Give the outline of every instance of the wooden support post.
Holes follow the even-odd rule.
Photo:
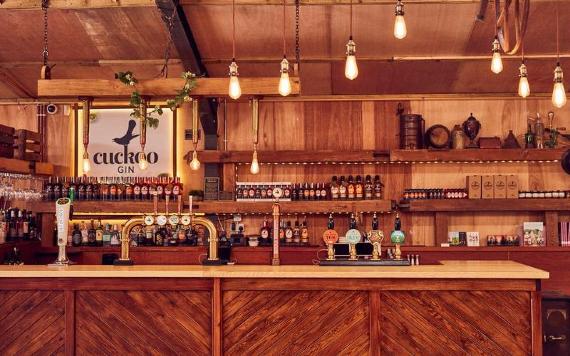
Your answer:
[[[370,332],[370,343],[369,356],[378,356],[381,354],[380,350],[381,330],[380,326],[381,304],[380,291],[369,291],[369,310]]]
[[[71,356],[75,355],[75,330],[76,326],[75,319],[75,291],[71,290],[64,290],[65,304],[65,356]]]
[[[449,216],[447,212],[435,212],[435,219],[434,223],[435,229],[435,236],[436,246],[440,246],[441,243],[445,243],[448,241],[449,221]]]
[[[214,278],[213,282],[212,299],[212,354],[215,356],[221,356],[223,353],[222,324],[222,310],[223,304],[222,295],[221,278]]]

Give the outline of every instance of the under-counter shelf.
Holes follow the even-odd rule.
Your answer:
[[[374,200],[342,201],[280,201],[281,210],[282,214],[318,214],[364,212],[388,212],[392,210],[393,200]],[[153,212],[153,201],[75,201],[74,206],[74,215],[78,216],[101,215],[127,216]],[[273,202],[269,201],[265,202],[208,201],[193,201],[193,212],[208,214],[271,214]],[[31,210],[40,213],[55,213],[55,202],[37,202],[29,205]],[[178,206],[172,201],[169,205],[169,212],[175,212]],[[158,207],[160,212],[165,212],[165,202],[160,200]],[[184,211],[188,211],[187,204]]]
[[[527,211],[570,211],[570,199],[558,198],[539,198],[535,199],[436,199],[414,200],[400,203],[400,208],[406,211],[415,212],[493,212],[502,211],[509,212],[516,211],[520,212]]]
[[[561,159],[562,155],[566,148],[558,148],[554,149],[482,149],[442,150],[390,150],[390,162],[408,162],[412,163],[417,162],[423,162],[427,163],[432,162],[465,162],[469,163],[484,162],[522,162],[526,161],[539,162],[555,162]]]

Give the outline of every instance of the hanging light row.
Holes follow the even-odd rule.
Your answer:
[[[356,58],[356,44],[353,39],[353,25],[352,0],[350,2],[350,32],[349,39],[346,45],[345,77],[350,80],[356,79],[358,75],[358,68]],[[403,1],[399,0],[396,2],[395,9],[394,38],[402,40],[407,36],[407,29],[404,17],[404,6]]]
[[[556,20],[557,52],[557,61],[554,73],[552,98],[552,103],[556,108],[561,108],[567,103],[567,97],[563,81],[563,71],[560,62],[559,39],[558,6],[557,8]],[[530,88],[527,69],[524,58],[524,43],[522,49],[522,60],[519,68],[518,96],[525,98],[530,95]],[[496,74],[502,73],[503,67],[500,51],[501,47],[497,36],[496,35],[492,43],[492,50],[491,71]]]

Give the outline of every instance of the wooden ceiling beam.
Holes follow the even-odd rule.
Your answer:
[[[479,4],[481,0],[404,0],[405,4],[423,5],[436,4]],[[301,0],[301,6],[321,6],[344,5],[349,5],[351,0]],[[196,5],[200,6],[209,5],[232,5],[232,0],[180,0],[180,4],[186,6],[191,6]],[[282,1],[278,0],[236,0],[236,5],[282,5]],[[356,5],[388,5],[394,7],[396,0],[358,0],[353,2]],[[287,0],[287,6],[294,6],[294,0]],[[552,2],[555,0],[533,0],[533,2]],[[489,6],[493,6],[491,3]]]
[[[0,68],[0,82],[4,83],[16,96],[23,98],[32,98],[35,96],[31,92],[12,75],[8,70]]]
[[[207,77],[208,73],[206,68],[202,62],[200,53],[191,29],[187,20],[183,7],[173,0],[155,0],[158,8],[161,13],[167,31],[169,31],[169,36],[181,59],[183,67],[186,71],[190,71],[201,77]],[[217,103],[215,98],[203,98],[199,100],[199,116],[205,136],[205,145],[206,149],[217,149]]]
[[[118,60],[86,60],[72,61],[50,61],[50,64],[55,65],[69,67],[67,66],[88,67],[101,67],[124,66],[138,66],[142,65],[155,66],[162,66],[164,63],[164,59],[149,59],[127,60],[120,59]],[[15,68],[38,67],[43,65],[43,62],[39,61],[10,61],[8,62],[0,62],[0,68],[8,69]],[[183,62],[179,59],[170,59],[169,63],[172,64],[178,65]]]
[[[53,9],[87,9],[108,8],[131,7],[155,7],[155,0],[49,0],[49,7]],[[19,10],[41,9],[42,0],[4,0],[0,2],[0,10],[4,9]]]

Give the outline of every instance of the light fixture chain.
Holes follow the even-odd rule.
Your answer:
[[[171,48],[173,42],[172,37],[172,31],[174,23],[175,18],[177,13],[177,4],[173,4],[172,14],[165,19],[168,21],[167,32],[168,39],[164,54],[164,63],[159,75],[160,76],[166,78],[168,77],[168,70]]]
[[[44,44],[42,57],[43,55],[43,65],[47,67],[48,65],[48,59],[49,55],[48,46],[48,14],[49,0],[42,0],[42,8],[44,24],[43,43]]]
[[[295,0],[295,57],[297,73],[300,69],[300,0]]]

